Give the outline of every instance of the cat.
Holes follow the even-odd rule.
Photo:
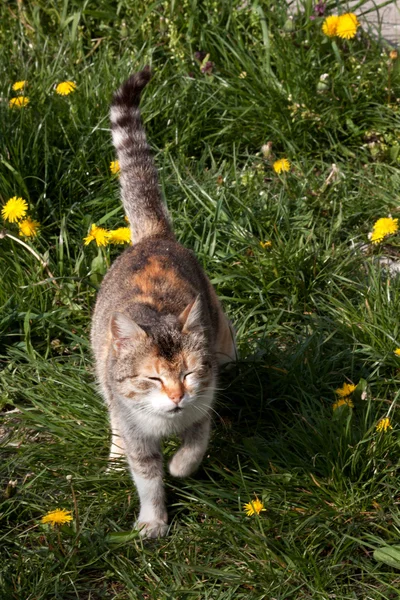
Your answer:
[[[160,191],[157,173],[147,141],[139,110],[141,92],[152,76],[148,67],[129,78],[114,95],[111,107],[111,123],[112,137],[119,161],[122,202],[130,224],[132,243],[115,261],[105,276],[98,294],[92,320],[91,339],[98,381],[109,411],[111,434],[110,462],[122,456],[126,456],[140,500],[140,511],[135,526],[145,538],[164,536],[169,529],[163,481],[163,465],[160,443],[163,438],[176,433],[183,441],[169,464],[169,472],[176,477],[187,477],[198,467],[207,448],[210,431],[210,416],[215,393],[218,365],[235,360],[236,353],[233,329],[223,311],[212,286],[193,253],[177,242]]]

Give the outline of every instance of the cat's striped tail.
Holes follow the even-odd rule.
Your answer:
[[[141,92],[151,77],[150,67],[132,75],[119,89],[114,95],[111,106],[111,125],[113,142],[116,149],[120,167],[121,192],[123,205],[130,224],[132,240],[134,244],[145,238],[156,235],[167,237],[173,236],[167,210],[164,204],[159,186],[157,174],[141,119],[139,107]]]

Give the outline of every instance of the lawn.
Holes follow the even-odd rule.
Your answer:
[[[0,600],[78,600],[398,599],[400,586],[399,439],[400,328],[399,237],[396,218],[400,218],[400,57],[383,41],[369,34],[364,21],[351,40],[322,32],[325,16],[346,13],[344,2],[293,2],[289,12],[285,0],[236,1],[21,0],[0,5],[0,206],[14,197],[26,200],[25,222],[1,218],[0,243],[0,443]],[[129,74],[149,63],[155,75],[143,95],[142,113],[178,239],[197,253],[236,328],[240,355],[237,364],[221,373],[210,448],[199,472],[184,482],[165,477],[171,526],[167,538],[143,542],[132,529],[139,503],[127,470],[106,472],[109,441],[107,414],[97,390],[88,338],[91,312],[102,276],[124,245],[84,243],[93,224],[112,230],[125,226],[109,128],[108,109],[112,93]],[[72,522],[56,526],[40,522],[43,516],[56,509],[71,511]],[[243,507],[257,498],[265,509],[248,517]],[[165,456],[176,450],[178,439],[165,441]],[[390,228],[379,236],[379,218]]]

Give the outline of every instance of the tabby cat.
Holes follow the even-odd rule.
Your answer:
[[[112,139],[119,159],[122,202],[130,224],[133,243],[113,264],[104,278],[97,299],[92,321],[91,340],[96,362],[97,377],[108,408],[112,434],[110,461],[126,456],[140,499],[140,511],[136,526],[145,537],[165,536],[168,521],[163,482],[163,462],[159,442],[166,436],[177,434],[183,442],[169,464],[169,471],[175,477],[186,477],[198,467],[207,448],[210,430],[210,414],[215,392],[218,365],[235,359],[235,346],[233,332],[210,283],[193,253],[177,243],[160,191],[157,175],[141,120],[139,106],[141,92],[150,79],[150,69],[146,68],[128,79],[114,95],[111,108]]]

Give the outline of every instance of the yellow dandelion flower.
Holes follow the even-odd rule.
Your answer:
[[[8,201],[2,209],[2,215],[3,219],[12,222],[10,223],[16,222],[20,219],[25,216],[28,208],[28,204],[23,198],[15,196],[8,200]]]
[[[272,247],[272,241],[264,241],[266,242],[260,241],[260,244],[263,249],[270,248]]]
[[[64,96],[68,95],[76,90],[77,86],[75,82],[69,81],[65,81],[63,82],[62,82],[57,85],[55,90],[57,94]]]
[[[287,158],[283,158],[278,160],[273,163],[273,168],[276,173],[279,174],[282,172],[286,172],[290,170],[290,163]]]
[[[26,237],[33,237],[37,235],[38,229],[40,225],[37,221],[33,220],[29,218],[29,217],[18,223],[20,236],[21,235],[22,235]]]
[[[339,18],[337,15],[333,15],[326,17],[322,26],[322,30],[325,35],[329,37],[333,37],[336,35]]]
[[[131,242],[131,235],[129,227],[121,227],[114,230],[110,230],[107,235],[108,242],[112,244],[122,244]]]
[[[25,96],[19,96],[17,97],[11,98],[9,102],[9,107],[12,108],[21,108],[25,106],[29,103],[29,98]]]
[[[340,397],[345,397],[351,395],[356,388],[356,385],[352,384],[344,383],[342,387],[335,390],[335,393]]]
[[[243,509],[247,515],[247,516],[251,516],[255,514],[255,513],[260,514],[260,512],[265,511],[266,511],[262,502],[256,496],[256,499],[250,502],[245,504],[243,507]]]
[[[62,525],[69,522],[73,520],[71,512],[67,510],[63,509],[57,509],[49,512],[41,518],[41,522],[44,524],[50,523],[53,527],[57,525]]]
[[[118,174],[120,171],[120,165],[118,160],[114,161],[111,161],[110,164],[110,170],[112,174]]]
[[[18,81],[13,84],[12,89],[15,91],[19,91],[21,90],[26,86],[27,82],[28,81],[24,80],[22,81]]]
[[[88,245],[92,241],[96,241],[97,246],[106,246],[108,243],[108,231],[102,227],[98,227],[94,224],[92,224],[91,229],[87,237],[84,238],[84,245]]]
[[[346,397],[342,398],[333,404],[332,407],[334,411],[340,407],[345,405],[349,407],[349,408],[353,408],[354,406],[353,402],[352,401],[349,397]]]
[[[386,417],[387,418],[383,418],[377,423],[376,427],[376,431],[379,432],[385,432],[389,429],[393,429],[392,424],[391,426],[390,418]]]
[[[396,233],[398,230],[398,218],[394,219],[390,217],[378,219],[374,224],[372,233],[370,237],[372,243],[376,244],[380,242],[387,236]]]
[[[394,353],[396,356],[400,356],[400,348],[396,348],[394,351]]]
[[[356,16],[354,13],[347,13],[339,16],[336,29],[336,35],[344,39],[351,39],[356,35],[357,29],[360,25]]]

